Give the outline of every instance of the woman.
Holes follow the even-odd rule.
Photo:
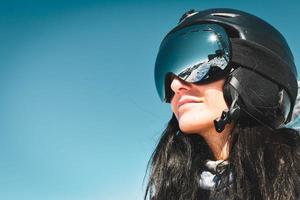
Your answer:
[[[173,115],[166,128],[151,158],[149,180],[145,197],[152,200],[225,199],[295,199],[300,198],[300,163],[299,136],[298,132],[284,127],[290,121],[297,94],[296,68],[294,62],[293,56],[283,36],[273,27],[259,18],[241,11],[229,9],[211,9],[198,12],[191,10],[182,17],[178,25],[167,34],[160,47],[155,66],[155,78],[158,94],[162,100],[171,104]]]

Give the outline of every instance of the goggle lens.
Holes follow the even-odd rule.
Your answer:
[[[155,82],[157,91],[162,101],[169,102],[172,95],[170,92],[170,78],[172,74],[190,83],[200,83],[213,80],[221,74],[227,71],[231,56],[231,52],[230,41],[224,28],[217,24],[199,24],[184,28],[171,34],[168,34],[161,44],[155,64]]]

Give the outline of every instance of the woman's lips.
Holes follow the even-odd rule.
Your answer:
[[[178,102],[177,107],[179,108],[183,105],[190,103],[204,103],[201,101],[199,101],[191,99],[184,99],[182,100],[181,100]]]

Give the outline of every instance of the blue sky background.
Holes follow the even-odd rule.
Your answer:
[[[146,184],[143,180],[148,160],[160,135],[171,115],[169,106],[160,102],[155,89],[153,74],[153,68],[158,47],[165,34],[176,24],[183,13],[191,8],[202,9],[217,7],[224,7],[240,9],[254,14],[263,18],[279,29],[286,38],[294,54],[296,63],[299,67],[300,39],[300,4],[296,1],[236,1],[213,0],[183,1],[71,1],[6,1],[0,0],[0,199],[13,200],[142,200]]]

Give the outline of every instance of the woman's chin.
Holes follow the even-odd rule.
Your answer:
[[[182,114],[177,118],[180,130],[184,133],[189,134],[198,134],[202,132],[210,129],[214,127],[214,122],[213,124],[214,118],[214,116],[209,112],[197,112],[196,114],[188,112],[186,112]]]
[[[179,123],[179,127],[181,131],[182,132],[186,134],[198,134],[205,131],[206,130],[211,128],[212,126],[213,125],[206,123],[208,124],[197,124],[183,123]]]

